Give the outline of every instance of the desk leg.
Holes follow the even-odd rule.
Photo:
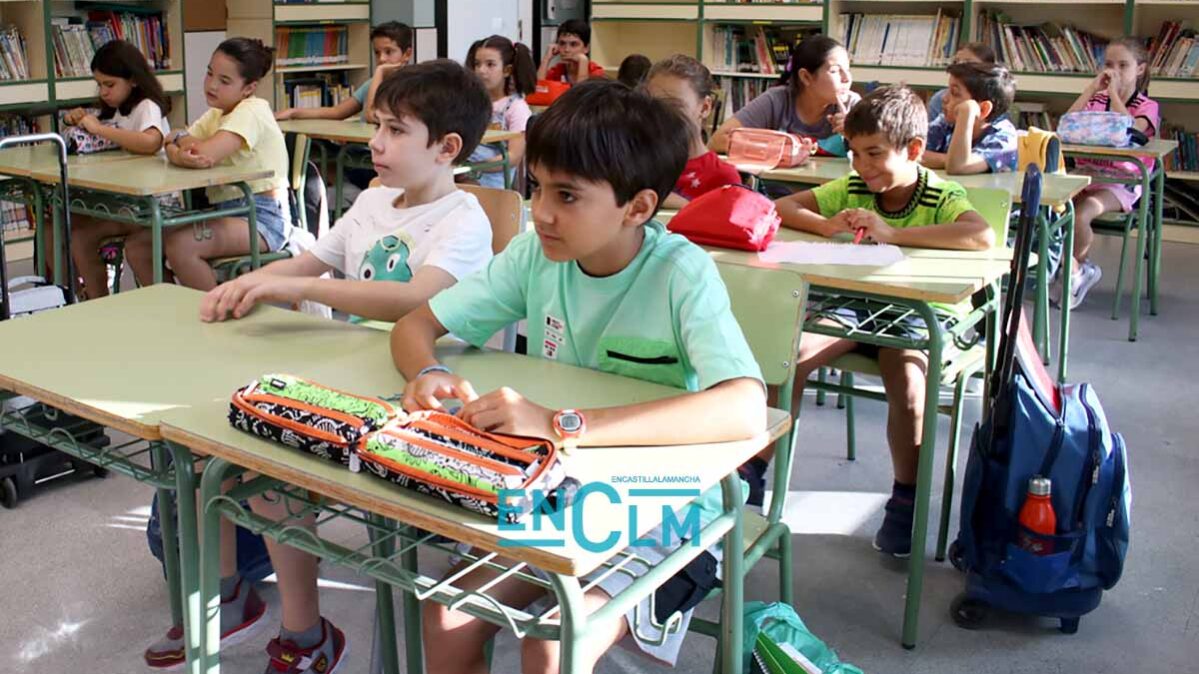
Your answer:
[[[741,674],[743,641],[744,591],[743,509],[741,503],[741,488],[739,475],[735,472],[721,480],[724,510],[734,515],[733,525],[723,538],[723,589],[720,644],[719,648],[722,670],[726,674]],[[786,568],[785,573],[790,574],[791,570]]]
[[[1063,246],[1063,257],[1060,272],[1063,276],[1063,289],[1064,297],[1069,297],[1071,279],[1073,263],[1073,250],[1075,231],[1075,214],[1073,201],[1069,201],[1060,226],[1064,228],[1065,234]],[[1058,357],[1059,361],[1059,370],[1058,379],[1059,383],[1065,383],[1067,372],[1070,315],[1071,310],[1069,301],[1062,301],[1060,305],[1061,323],[1060,328]]]
[[[402,598],[406,653],[406,671],[410,673],[419,673],[424,671],[423,660],[422,625],[420,603],[412,592],[404,592]],[[401,563],[403,570],[415,573],[417,569],[417,548],[415,547],[401,554]],[[395,651],[394,636],[393,632],[392,650]]]
[[[340,219],[343,209],[344,181],[345,158],[349,147],[349,143],[343,143],[339,146],[335,161],[335,186],[334,197],[335,201],[334,208],[334,224]]]
[[[154,264],[153,279],[154,284],[162,283],[165,261],[163,247],[163,228],[161,206],[158,200],[153,197],[148,197],[147,203],[151,216],[152,244],[152,259]]]
[[[583,593],[578,578],[556,574],[548,574],[560,607],[561,614],[559,674],[586,674],[585,666],[586,640],[588,636],[588,619]]]
[[[1150,314],[1156,316],[1158,312],[1158,295],[1161,266],[1161,253],[1163,238],[1163,208],[1165,172],[1159,161],[1154,187],[1154,213],[1152,238],[1150,254],[1149,282]]]
[[[249,243],[249,250],[251,261],[251,270],[258,270],[260,266],[259,234],[257,228],[256,215],[256,205],[254,201],[254,193],[246,182],[241,182],[236,185],[241,189],[248,208],[247,216]]]
[[[1037,292],[1035,298],[1035,312],[1033,324],[1033,335],[1035,344],[1044,364],[1048,364],[1051,356],[1049,346],[1050,339],[1048,333],[1049,312],[1048,303],[1049,284],[1048,263],[1049,241],[1053,224],[1049,215],[1048,209],[1043,209],[1041,214],[1037,216],[1038,230]]]
[[[1129,341],[1136,341],[1137,337],[1143,284],[1145,271],[1146,239],[1150,229],[1147,221],[1149,214],[1149,202],[1150,176],[1146,166],[1134,156],[1133,160],[1138,164],[1142,178],[1142,197],[1138,201],[1137,246],[1134,268],[1134,275],[1131,303],[1131,313],[1129,335]]]
[[[507,141],[500,143],[500,149],[502,160],[501,167],[503,171],[503,181],[504,189],[512,189],[513,180],[510,171],[510,161]]]
[[[156,490],[158,502],[161,536],[163,543],[164,563],[172,625],[184,625],[182,602],[182,587],[180,573],[180,548],[173,543],[177,540],[176,520],[177,516],[175,496],[170,489],[160,488]],[[151,465],[156,472],[163,472],[169,464],[167,457],[167,449],[161,442],[154,442],[151,447]]]
[[[47,224],[45,218],[45,206],[43,193],[40,185],[33,181],[29,181],[26,188],[32,196],[34,225],[34,233],[35,271],[36,275],[43,279],[47,279],[47,262],[45,246],[45,232]]]
[[[178,520],[179,544],[179,585],[185,603],[183,617],[185,648],[189,670],[194,672],[201,651],[203,622],[200,614],[199,587],[199,535],[195,497],[196,481],[194,473],[194,459],[189,449],[181,445],[166,443],[172,454],[176,480],[175,513]]]
[[[905,649],[913,649],[916,643],[923,580],[930,494],[938,422],[939,387],[942,363],[942,334],[932,308],[927,303],[916,306],[928,329],[928,367],[926,377],[926,395],[924,419],[918,466],[918,472],[905,610],[901,643]]]
[[[64,246],[64,222],[63,217],[64,211],[69,205],[64,203],[60,206],[52,207],[52,227],[54,244],[50,253],[50,258],[53,262],[53,275],[55,285],[65,286],[64,273],[64,261],[62,253]]]
[[[219,458],[209,460],[202,477],[200,502],[203,506],[203,514],[200,520],[201,549],[199,602],[195,602],[199,615],[200,652],[191,669],[191,674],[219,674],[220,668],[220,522],[221,514],[214,501],[222,497],[222,484],[241,468]]]
[[[382,671],[388,674],[398,674],[399,668],[395,638],[395,614],[391,586],[383,581],[375,580],[376,600],[375,638],[377,642],[375,650],[380,656]],[[369,517],[373,526],[368,527],[368,532],[372,541],[372,554],[381,559],[389,559],[394,552],[394,539],[381,533],[381,529],[391,522],[385,518],[372,513]],[[413,670],[410,664],[408,672],[421,672],[420,666]],[[410,593],[405,592],[403,596],[408,597]]]

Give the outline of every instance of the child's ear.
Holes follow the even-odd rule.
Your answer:
[[[711,94],[703,97],[700,108],[700,115],[701,119],[707,119],[712,113],[714,106],[714,98]]]
[[[627,227],[634,226],[639,226],[650,220],[658,205],[658,194],[652,189],[642,189],[634,195],[626,205],[624,220],[622,225]]]
[[[410,47],[402,52],[402,64],[407,65],[412,62],[414,55],[414,47]]]
[[[988,120],[994,108],[994,102],[985,100],[979,102],[980,114],[980,118],[984,121]]]
[[[242,93],[242,98],[247,98],[253,96],[256,92],[260,80],[256,80],[249,82],[243,86]]]
[[[438,159],[445,159],[447,163],[452,163],[458,156],[463,146],[463,139],[457,132],[452,132],[447,134],[439,141],[440,147],[438,154]]]
[[[926,139],[922,137],[918,137],[910,140],[907,144],[906,149],[908,160],[915,162],[920,160],[925,149]]]

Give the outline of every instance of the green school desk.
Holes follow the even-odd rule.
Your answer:
[[[1066,157],[1130,162],[1136,166],[1136,173],[1129,175],[1105,172],[1093,175],[1094,181],[1140,186],[1142,195],[1152,195],[1153,216],[1149,214],[1150,201],[1142,197],[1138,200],[1137,233],[1137,249],[1135,253],[1133,289],[1131,299],[1132,304],[1129,331],[1129,341],[1136,341],[1140,314],[1142,282],[1145,258],[1148,258],[1148,292],[1151,316],[1158,314],[1158,284],[1161,263],[1162,215],[1165,171],[1163,159],[1177,149],[1177,141],[1152,138],[1146,146],[1118,148],[1066,144],[1061,147]],[[1117,318],[1120,298],[1116,296],[1112,318]],[[1123,258],[1119,275],[1123,275]],[[1073,249],[1067,248],[1065,252],[1069,253]]]
[[[1038,220],[1039,229],[1037,259],[1039,280],[1048,277],[1049,239],[1061,240],[1065,251],[1073,248],[1074,225],[1073,198],[1090,184],[1091,177],[1083,175],[1064,175],[1051,174],[1043,176],[1042,197],[1043,214]],[[850,169],[848,160],[836,158],[817,158],[800,167],[763,171],[756,178],[763,180],[812,185],[822,184],[844,176]],[[967,175],[949,175],[942,171],[937,171],[942,178],[955,181],[968,189],[982,188],[1001,189],[1010,193],[1015,204],[1019,203],[1022,191],[1023,174],[1017,173],[991,173]],[[1050,356],[1048,285],[1044,283],[1034,297],[1033,337],[1047,363]],[[1060,312],[1058,381],[1064,383],[1067,373],[1070,310],[1068,302],[1061,305]],[[1066,266],[1063,292],[1069,294],[1069,257],[1063,261]],[[1048,216],[1050,208],[1065,212],[1055,219]]]
[[[67,170],[71,191],[71,212],[98,218],[142,225],[152,228],[154,271],[154,283],[162,282],[162,231],[166,227],[196,223],[220,217],[247,217],[251,241],[258,239],[254,204],[248,182],[272,177],[272,171],[221,166],[204,169],[188,169],[171,165],[163,155],[127,157],[109,160],[100,153],[81,158]],[[247,201],[246,205],[217,209],[191,210],[163,205],[158,198],[188,190],[229,184],[241,190]],[[39,151],[52,151],[48,145],[32,148],[16,148],[0,151],[0,174],[17,175],[27,171],[26,178],[53,187],[61,179],[56,165],[35,159]],[[61,249],[55,246],[55,276],[61,276]],[[257,246],[251,246],[252,266],[257,269],[260,254]],[[52,189],[51,198],[57,209],[62,207],[60,192]],[[62,225],[55,219],[56,234]]]
[[[970,332],[984,333],[981,323],[998,309],[998,282],[1010,270],[1011,250],[999,247],[984,251],[933,251],[926,249],[903,249],[907,259],[887,267],[811,264],[787,264],[798,271],[811,286],[805,333],[817,333],[883,347],[918,350],[927,353],[929,362],[926,378],[925,420],[920,451],[911,556],[908,561],[908,581],[901,643],[907,648],[915,647],[923,582],[929,506],[936,441],[940,383],[946,351],[951,346],[965,347],[975,341]],[[768,268],[774,266],[759,260],[757,253],[710,248],[713,259],[723,263]],[[846,309],[869,312],[876,320],[855,329],[824,321]],[[937,309],[935,303],[954,305],[980,293],[985,294],[985,301],[965,315],[953,315]],[[780,228],[778,241],[827,241],[818,236]],[[987,364],[993,362],[995,320],[987,322]],[[903,322],[914,320],[924,328],[927,334],[915,334],[895,328]]]
[[[335,161],[334,220],[341,217],[344,188],[344,169],[349,168],[374,168],[368,158],[365,162],[354,157],[351,153],[353,148],[367,145],[375,134],[376,125],[354,120],[287,120],[279,122],[280,128],[286,133],[295,133],[304,135],[311,139],[331,141],[340,144]],[[506,172],[508,167],[507,141],[522,136],[522,132],[493,130],[489,129],[484,134],[481,144],[499,143],[501,147],[501,164]]]
[[[590,551],[568,536],[560,546],[513,546],[531,533],[504,531],[488,519],[396,487],[371,476],[351,472],[307,454],[260,439],[231,427],[227,422],[228,396],[239,383],[270,370],[264,362],[247,366],[247,375],[228,381],[227,391],[206,405],[174,409],[163,417],[162,432],[169,441],[216,458],[205,469],[201,500],[205,504],[201,599],[208,625],[201,671],[214,674],[219,668],[217,577],[217,518],[222,516],[403,590],[408,671],[420,671],[421,654],[418,599],[438,601],[528,635],[562,640],[563,672],[577,672],[590,618],[581,614],[581,576],[603,566],[617,572],[628,559],[621,551],[627,538],[628,509],[604,501],[588,500],[585,527],[622,532],[614,546]],[[702,531],[699,546],[686,546],[591,617],[602,619],[621,615],[706,547],[724,539],[726,560],[741,560],[741,505],[731,499],[739,484],[735,469],[790,426],[786,413],[771,410],[768,431],[750,441],[673,447],[580,448],[566,456],[568,473],[582,482],[612,482],[615,475],[691,475],[696,481],[686,486],[702,490],[724,481],[727,512]],[[546,406],[603,406],[649,400],[679,394],[676,389],[519,355],[450,346],[440,350],[440,359],[484,392],[507,384]],[[440,534],[546,571],[550,578],[537,581],[558,598],[560,609],[556,614],[529,614],[522,608],[504,606],[481,592],[467,595],[439,578],[422,576],[414,566],[416,547],[435,544],[427,532]],[[290,371],[338,388],[385,396],[402,392],[404,381],[391,364],[388,333],[349,325],[337,327],[355,339],[336,351],[345,355],[327,363],[314,356],[330,352],[312,344],[313,361]],[[368,525],[377,543],[352,550],[247,512],[234,501],[271,489],[284,489],[303,500],[312,492],[338,503],[331,511],[312,506],[321,521],[331,517],[357,519]],[[299,343],[305,327],[325,323],[288,313],[268,336],[246,320],[214,327],[236,342]],[[739,671],[741,582],[743,570],[726,562],[724,671]],[[661,505],[680,506],[692,497],[657,493],[638,501],[637,536],[659,524]],[[378,587],[386,653],[395,653],[389,589]],[[222,497],[221,483],[245,469],[261,475]],[[388,671],[396,671],[395,657],[386,657]],[[404,523],[399,529],[386,526],[383,520]],[[631,496],[635,490],[618,484],[617,489]],[[479,566],[489,565],[492,559],[476,559]],[[289,335],[288,324],[295,324],[298,333]]]
[[[234,388],[260,373],[270,371],[298,371],[318,365],[338,369],[346,354],[358,353],[370,343],[361,330],[283,310],[260,310],[233,326],[208,324],[198,321],[199,292],[168,284],[159,284],[19,319],[0,322],[0,344],[13,345],[0,360],[0,395],[27,395],[45,404],[133,436],[134,441],[104,447],[79,440],[70,433],[29,425],[24,415],[9,413],[3,420],[7,429],[56,447],[71,455],[159,488],[164,540],[171,540],[176,521],[170,515],[171,493],[177,490],[180,555],[176,558],[173,546],[165,546],[172,613],[175,623],[198,629],[198,601],[180,601],[199,592],[194,496],[197,483],[191,470],[173,470],[165,458],[173,454],[174,466],[192,466],[193,457],[185,446],[166,443],[159,432],[159,423],[167,414],[228,399]],[[188,648],[198,648],[199,637],[195,635]],[[144,635],[147,643],[160,635]]]

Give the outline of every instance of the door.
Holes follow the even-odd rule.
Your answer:
[[[438,3],[445,6],[445,23],[439,22],[439,28],[445,26],[444,56],[461,62],[465,60],[469,48],[477,40],[493,35],[500,35],[529,44],[532,12],[531,0],[453,0],[452,2]]]

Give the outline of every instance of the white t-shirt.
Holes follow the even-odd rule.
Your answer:
[[[118,129],[141,132],[151,128],[157,128],[164,138],[170,133],[169,123],[158,104],[149,99],[144,99],[133,107],[128,115],[122,115],[118,109],[108,122]]]
[[[365,190],[358,196],[353,205],[327,234],[318,240],[312,251],[317,258],[340,271],[350,280],[373,280],[410,281],[416,269],[424,265],[436,266],[459,280],[485,266],[492,256],[490,223],[474,195],[457,190],[431,203],[399,209],[394,204],[403,193],[401,188],[376,187]]]

